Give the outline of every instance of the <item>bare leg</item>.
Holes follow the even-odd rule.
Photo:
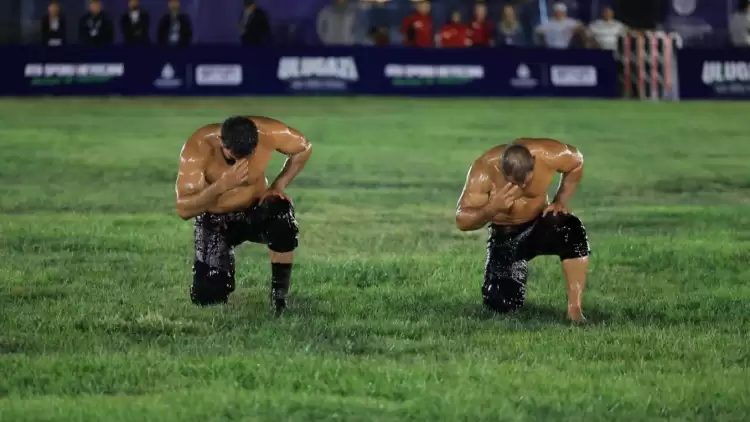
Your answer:
[[[294,252],[287,252],[283,253],[275,252],[269,249],[269,255],[271,263],[292,264],[294,256]]]
[[[568,305],[568,315],[571,320],[582,323],[585,319],[582,313],[582,296],[585,288],[588,265],[588,256],[579,258],[569,259],[562,261],[563,270],[567,285]]]

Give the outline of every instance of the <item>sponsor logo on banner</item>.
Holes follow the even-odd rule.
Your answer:
[[[170,63],[166,63],[162,69],[160,78],[156,79],[154,82],[154,86],[164,89],[173,89],[182,86],[183,82],[181,79],[176,78],[176,73],[174,67]]]
[[[511,86],[518,88],[535,88],[538,84],[538,80],[533,77],[531,70],[527,64],[521,63],[518,67],[516,71],[516,77],[510,81]]]
[[[718,61],[707,61],[703,63],[702,72],[702,80],[705,85],[710,86],[718,93],[723,94],[750,94],[750,62],[736,61],[728,61],[724,62]]]
[[[243,80],[243,69],[241,65],[237,64],[221,65],[207,64],[197,65],[195,72],[195,78],[197,86],[238,86],[242,84]]]
[[[389,64],[385,66],[384,73],[385,77],[391,80],[392,84],[398,86],[442,85],[461,85],[470,83],[474,81],[483,79],[485,75],[484,67],[480,65],[427,65],[405,64]]]
[[[277,71],[277,78],[282,81],[287,82],[292,90],[301,91],[345,91],[351,83],[359,81],[359,74],[355,59],[351,57],[300,57],[288,56],[280,58]]]
[[[557,65],[550,68],[550,78],[553,86],[562,87],[594,87],[598,85],[597,69],[593,66],[579,66]]]
[[[55,85],[88,84],[102,84],[125,75],[125,67],[123,63],[29,63],[25,66],[24,73],[24,77],[30,80],[32,85],[40,86]]]
[[[673,9],[678,15],[683,16],[688,16],[695,12],[697,4],[697,0],[672,0]]]

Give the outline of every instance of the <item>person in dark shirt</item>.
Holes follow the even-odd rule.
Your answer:
[[[189,17],[180,11],[180,0],[169,0],[168,5],[169,11],[160,21],[158,27],[157,40],[160,45],[181,46],[187,46],[191,44],[193,35],[192,30],[192,25]]]
[[[120,26],[125,44],[134,45],[143,45],[150,44],[150,16],[148,12],[140,7],[140,0],[129,0],[128,9],[121,17],[120,22]]]
[[[42,19],[41,24],[42,44],[49,46],[60,46],[65,44],[67,39],[66,32],[66,23],[64,18],[60,12],[60,6],[58,1],[52,1],[48,6],[48,12]]]
[[[101,0],[90,0],[89,7],[89,12],[82,17],[79,22],[79,43],[91,46],[107,46],[112,44],[114,40],[114,27],[112,22],[108,16],[102,11],[102,5]]]
[[[522,46],[528,44],[522,27],[517,19],[514,7],[507,3],[503,8],[501,20],[497,26],[497,35],[495,44],[501,46]]]
[[[245,8],[242,16],[240,25],[242,33],[241,38],[242,45],[256,45],[269,44],[271,41],[271,30],[269,21],[266,12],[262,9],[258,8],[254,0],[245,0]]]

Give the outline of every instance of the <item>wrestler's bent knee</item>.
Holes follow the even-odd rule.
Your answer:
[[[235,290],[235,283],[233,275],[227,271],[211,267],[207,264],[200,261],[195,261],[193,268],[193,283],[190,290],[190,296],[193,304],[201,306],[206,306],[227,303],[229,295]]]
[[[525,282],[509,278],[494,278],[485,282],[482,288],[482,295],[485,306],[497,312],[506,313],[520,309],[523,305],[525,299],[526,291]]]
[[[549,220],[552,225],[561,238],[560,247],[558,253],[560,260],[573,259],[587,257],[591,252],[586,229],[582,222],[577,216],[570,214],[565,214],[561,215],[548,215],[544,218]]]
[[[269,249],[275,252],[280,253],[293,252],[297,247],[299,230],[292,203],[286,199],[278,198],[272,198],[267,203],[267,218],[266,237]]]

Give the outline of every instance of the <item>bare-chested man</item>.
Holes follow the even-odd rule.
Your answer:
[[[304,167],[312,152],[310,142],[298,131],[278,121],[263,117],[230,117],[221,124],[211,124],[198,129],[183,146],[176,184],[176,206],[178,215],[184,220],[194,218],[195,259],[193,269],[193,281],[190,294],[193,303],[202,306],[225,303],[235,288],[235,266],[234,247],[246,241],[265,244],[269,249],[272,270],[271,297],[272,306],[278,314],[286,308],[291,275],[294,251],[298,245],[298,228],[291,200],[285,195],[284,190]],[[275,150],[288,156],[281,172],[270,187],[264,173]]]
[[[528,273],[528,262],[538,255],[557,255],[560,259],[567,284],[568,316],[575,321],[584,321],[581,305],[583,291],[585,287],[590,249],[585,228],[580,220],[568,211],[567,205],[577,188],[583,175],[583,156],[575,147],[550,139],[519,139],[507,145],[500,145],[486,152],[474,162],[468,173],[467,180],[458,202],[456,220],[457,227],[463,231],[477,230],[490,223],[483,291],[484,304],[500,313],[520,309],[525,299],[525,286]],[[547,190],[556,173],[562,173],[561,183],[552,202],[548,201]]]

